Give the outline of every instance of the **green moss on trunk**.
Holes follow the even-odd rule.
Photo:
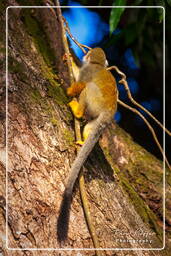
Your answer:
[[[43,30],[41,23],[37,20],[35,15],[34,14],[35,11],[36,10],[28,8],[30,9],[25,8],[27,9],[23,9],[21,14],[22,18],[23,21],[29,33],[32,37],[34,41],[35,45],[37,49],[43,57],[47,65],[53,67],[55,62],[53,51],[50,47],[49,42],[48,44],[48,39],[46,35]]]

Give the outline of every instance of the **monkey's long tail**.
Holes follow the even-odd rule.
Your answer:
[[[109,120],[107,117],[106,113],[101,113],[97,119],[96,123],[85,142],[78,153],[78,154],[72,166],[67,183],[63,196],[62,203],[61,203],[59,215],[57,223],[57,238],[59,242],[65,241],[67,239],[68,229],[69,224],[70,210],[72,199],[72,193],[74,184],[77,178],[81,168],[88,157],[88,156],[97,142],[101,134]]]

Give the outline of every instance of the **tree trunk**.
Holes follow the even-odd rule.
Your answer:
[[[75,251],[54,251],[60,247],[56,238],[56,223],[65,183],[71,165],[76,155],[75,139],[73,125],[73,117],[67,105],[69,101],[64,90],[69,84],[69,76],[66,63],[63,59],[64,51],[59,18],[51,9],[29,8],[9,8],[8,13],[8,93],[7,152],[8,160],[5,156],[5,129],[6,125],[5,110],[5,72],[4,61],[5,43],[4,39],[0,39],[0,62],[2,74],[0,92],[0,127],[1,131],[0,148],[1,152],[0,159],[0,174],[2,182],[0,186],[0,203],[1,237],[2,255],[77,255]],[[163,248],[163,164],[144,149],[135,143],[129,135],[112,123],[105,131],[102,138],[89,157],[85,165],[87,170],[84,174],[91,215],[101,248],[137,248],[137,250],[127,251],[108,250],[102,251],[102,255],[168,255],[171,250],[171,245],[169,244],[171,219],[169,215],[171,211],[170,186],[171,182],[170,173],[166,170],[167,177],[166,192],[167,199],[166,204],[166,226],[167,236],[166,243],[167,247],[163,250],[150,250],[142,251],[141,248]],[[83,250],[78,255],[94,255],[93,244],[87,226],[82,207],[77,183],[75,188],[71,211],[68,242],[64,247],[73,248],[91,248],[93,251]],[[9,6],[28,5],[27,1],[7,0],[9,1],[1,1],[0,8],[1,15],[0,20],[1,32],[5,27],[5,8]],[[45,5],[44,1],[28,1],[32,5]],[[7,174],[7,190],[5,195],[5,178]],[[7,199],[7,208],[4,207]],[[5,244],[7,240],[8,250]]]

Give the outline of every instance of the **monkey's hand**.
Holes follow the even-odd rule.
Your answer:
[[[67,95],[70,96],[74,96],[72,97],[79,95],[84,88],[85,88],[86,84],[83,82],[74,82],[74,84],[73,82],[69,88],[67,88]]]
[[[82,107],[78,102],[78,101],[74,99],[75,100],[73,100],[68,104],[72,110],[73,113],[76,118],[82,118],[84,113],[84,111]]]

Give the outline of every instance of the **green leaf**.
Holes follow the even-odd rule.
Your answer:
[[[150,5],[148,6],[153,6],[154,2],[153,4],[154,1],[152,0],[148,0],[147,2],[147,6]]]
[[[163,20],[163,15],[164,17],[163,13],[163,9],[161,8],[157,8],[159,18],[159,22],[160,24]]]
[[[112,8],[110,15],[109,23],[110,25],[110,33],[111,35],[116,28],[120,20],[120,18],[123,13],[125,9],[124,7],[120,8]],[[126,0],[116,0],[113,5],[114,6],[125,6]]]
[[[99,0],[99,4],[97,5],[102,6],[103,0]]]
[[[140,4],[142,4],[140,3],[144,0],[136,0],[132,5],[136,6]]]
[[[86,0],[81,0],[81,4],[83,5],[87,5],[88,3],[88,1]]]
[[[164,14],[163,13],[163,8],[157,8],[158,16],[159,23],[161,23],[163,19]],[[161,0],[155,0],[157,6],[161,6],[165,7],[165,2]]]
[[[167,0],[168,5],[170,5],[171,7],[171,0]]]

